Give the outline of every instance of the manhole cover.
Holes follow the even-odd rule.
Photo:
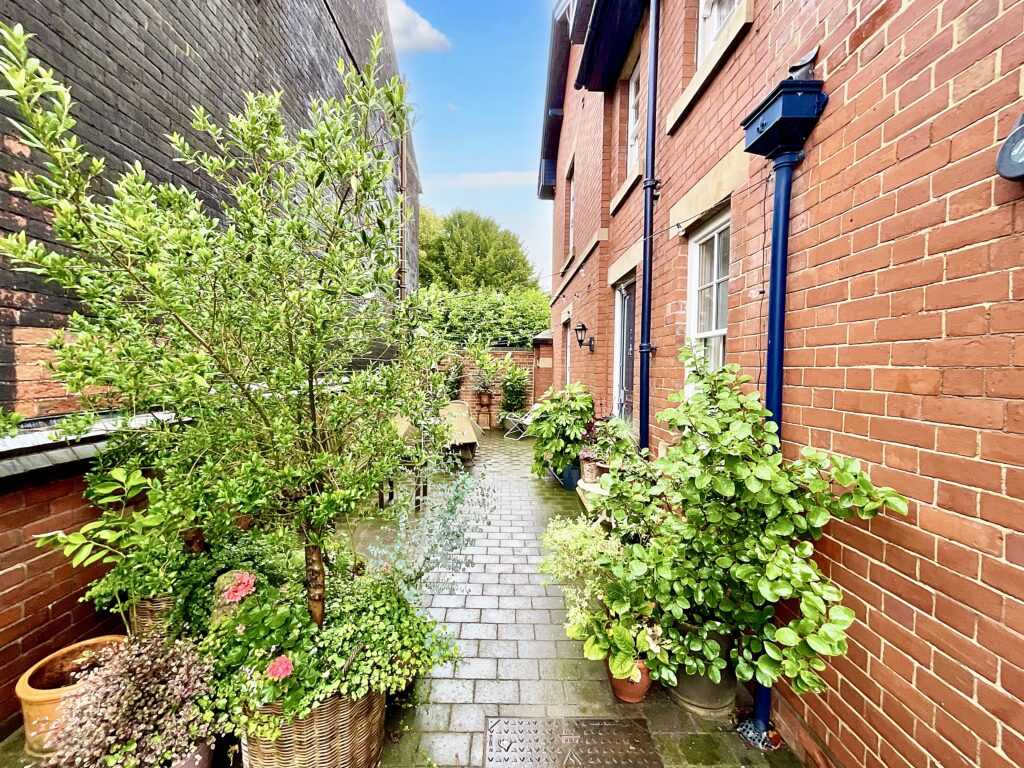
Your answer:
[[[532,719],[488,718],[485,768],[495,768],[499,766],[517,766],[521,768],[618,768],[622,766],[635,766],[639,768],[661,768],[662,764],[648,730],[646,721],[642,719],[565,718],[538,718]]]

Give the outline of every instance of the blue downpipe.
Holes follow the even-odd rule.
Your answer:
[[[786,287],[792,183],[794,169],[804,157],[803,152],[786,152],[774,157],[775,180],[771,248],[765,404],[770,413],[769,417],[781,431],[784,350]],[[757,736],[762,736],[768,731],[771,711],[771,688],[755,683],[753,721]]]
[[[643,231],[640,340],[638,349],[640,357],[639,380],[639,445],[640,449],[649,448],[650,377],[650,358],[653,352],[651,340],[653,238],[654,234],[654,195],[658,183],[655,177],[655,140],[657,132],[656,108],[657,104],[658,57],[660,0],[651,0],[649,18],[648,89],[645,154],[645,167],[643,213]]]

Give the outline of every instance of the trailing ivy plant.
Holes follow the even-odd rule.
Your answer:
[[[672,397],[678,405],[659,414],[660,421],[680,434],[677,442],[652,464],[652,474],[637,472],[605,481],[610,493],[605,505],[614,518],[629,522],[625,531],[636,539],[625,549],[630,558],[613,569],[628,580],[655,573],[657,584],[643,583],[644,595],[653,601],[664,636],[661,650],[653,655],[652,677],[674,684],[677,670],[719,679],[725,650],[716,637],[724,636],[733,642],[728,658],[739,678],[771,685],[784,675],[797,693],[824,690],[824,658],[847,652],[846,630],[855,619],[854,611],[842,605],[842,593],[813,560],[814,545],[831,519],[871,518],[884,509],[906,514],[907,500],[892,489],[875,486],[857,461],[804,448],[797,460],[783,458],[776,428],[756,391],[743,391],[750,379],[732,365],[712,371],[694,351],[685,348],[681,357],[689,370],[687,391]],[[775,606],[783,600],[793,600],[799,616],[777,627]]]
[[[79,398],[87,417],[64,425],[72,435],[89,425],[88,411],[115,410],[124,416],[107,449],[137,458],[127,469],[148,478],[146,518],[174,528],[185,518],[210,534],[222,534],[238,516],[253,517],[256,525],[287,528],[299,543],[305,566],[297,580],[271,587],[287,597],[289,622],[302,616],[303,653],[314,655],[330,625],[326,594],[329,580],[343,594],[355,578],[355,557],[331,559],[324,552],[354,519],[376,512],[376,491],[388,479],[443,470],[446,425],[437,412],[447,401],[442,366],[446,345],[422,332],[418,303],[398,295],[403,203],[394,193],[395,162],[409,122],[402,81],[380,77],[378,38],[362,71],[339,65],[343,86],[338,97],[311,101],[306,127],[286,127],[279,93],[248,95],[242,111],[218,125],[202,107],[194,110],[192,127],[203,149],[179,134],[168,137],[181,163],[210,182],[217,199],[202,199],[190,189],[153,180],[139,164],[110,175],[76,137],[71,91],[28,53],[28,37],[20,26],[0,25],[0,94],[20,115],[15,128],[40,161],[40,172],[11,174],[11,189],[48,213],[60,251],[18,232],[0,238],[0,250],[17,268],[33,271],[79,297],[84,307],[53,340],[55,378]],[[297,700],[305,707],[342,688],[340,666],[326,666],[317,673],[296,672],[304,688]],[[104,517],[104,526],[55,543],[75,546],[83,562],[97,555],[127,523]],[[134,420],[134,416],[172,411],[174,419]],[[281,662],[268,677],[275,681],[287,665]],[[423,622],[410,631],[433,631]],[[103,478],[91,490],[103,495]],[[368,685],[387,678],[367,675]]]
[[[542,477],[549,469],[558,474],[576,462],[583,445],[586,432],[594,417],[593,397],[582,384],[574,383],[561,390],[549,389],[538,403],[526,433],[536,438],[534,450],[533,472]]]

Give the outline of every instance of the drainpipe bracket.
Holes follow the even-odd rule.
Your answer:
[[[652,354],[656,351],[657,347],[654,345],[647,343],[642,343],[638,345],[638,350],[640,354]]]

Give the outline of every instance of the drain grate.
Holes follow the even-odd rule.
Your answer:
[[[574,718],[488,718],[485,768],[497,768],[501,766],[516,766],[520,768],[661,768],[662,764],[644,719]]]

